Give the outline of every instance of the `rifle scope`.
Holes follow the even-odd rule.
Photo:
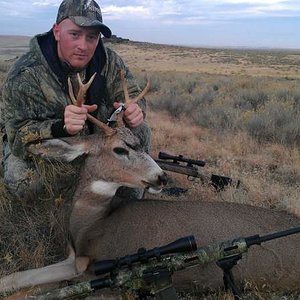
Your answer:
[[[127,265],[128,266],[134,263],[139,262],[144,262],[150,259],[155,257],[157,258],[164,255],[175,253],[193,251],[197,250],[197,244],[193,235],[181,238],[164,246],[154,248],[150,250],[147,250],[143,248],[139,249],[137,253],[132,255],[127,255],[123,257],[111,260],[104,260],[92,263],[93,272],[97,275],[105,274],[112,271],[116,268]]]
[[[183,157],[182,155],[174,156],[164,152],[159,152],[158,158],[164,160],[172,160],[175,162],[173,163],[181,162],[185,162],[189,165],[187,166],[197,165],[203,167],[205,166],[206,162],[201,160],[195,160]]]

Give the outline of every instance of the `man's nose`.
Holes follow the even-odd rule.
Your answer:
[[[85,37],[84,37],[80,38],[80,39],[78,43],[78,48],[80,48],[82,50],[86,50],[87,48],[87,42]]]

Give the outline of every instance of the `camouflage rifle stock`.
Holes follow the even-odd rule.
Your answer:
[[[207,183],[213,186],[217,191],[221,191],[227,186],[231,186],[235,188],[238,188],[240,184],[240,180],[233,179],[225,176],[212,174],[205,174],[199,170],[199,167],[204,167],[206,164],[206,162],[202,160],[195,160],[188,158],[181,156],[183,155],[174,156],[163,152],[159,152],[159,160],[155,160],[158,165],[163,169],[167,171],[188,175],[188,178],[199,178],[203,183]]]
[[[118,259],[101,261],[94,263],[94,271],[96,275],[103,275],[109,273],[107,276],[87,282],[83,282],[57,290],[48,293],[40,296],[33,296],[29,299],[43,300],[58,299],[82,299],[90,295],[95,291],[104,288],[109,288],[117,292],[122,295],[122,299],[145,299],[149,296],[156,299],[167,300],[174,300],[178,299],[174,288],[172,284],[172,274],[177,271],[214,262],[223,270],[225,287],[233,292],[235,299],[238,299],[239,292],[235,285],[231,270],[244,253],[246,253],[251,246],[290,235],[300,233],[300,226],[294,228],[262,236],[257,235],[220,242],[193,250],[196,246],[193,236],[187,237],[176,241],[166,246],[155,248],[151,250],[140,249],[136,254],[128,255]]]

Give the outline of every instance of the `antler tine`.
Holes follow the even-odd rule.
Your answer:
[[[142,92],[133,99],[130,100],[131,103],[135,103],[140,100],[147,94],[150,89],[150,81],[148,78],[147,83]]]
[[[94,73],[92,77],[91,76],[90,80],[85,84],[84,85],[80,77],[79,73],[77,73],[77,77],[79,85],[79,91],[77,97],[77,106],[82,106],[80,105],[84,104],[85,98],[86,93],[88,89],[92,83],[96,75],[96,73]]]
[[[128,89],[125,77],[124,72],[123,70],[120,70],[120,75],[124,93],[125,100],[124,98],[125,107],[126,109],[128,105],[132,103],[135,103],[144,97],[148,92],[150,88],[150,82],[148,79],[147,83],[142,92],[135,97],[131,99],[129,96]],[[125,126],[123,119],[123,112],[122,112],[117,115],[117,128],[120,127]]]
[[[125,77],[124,72],[123,70],[120,70],[120,73],[122,85],[125,99],[125,104],[128,103],[130,103],[130,101],[127,85]]]
[[[69,95],[71,99],[73,104],[76,105],[77,105],[77,103],[76,98],[75,98],[73,89],[70,77],[68,77],[68,85]]]
[[[84,103],[85,97],[85,95],[88,89],[92,83],[96,75],[96,73],[93,74],[93,75],[85,85],[81,80],[80,76],[77,72],[77,76],[79,84],[79,91],[77,97],[78,98],[75,98],[73,89],[72,84],[70,78],[68,78],[68,82],[69,94],[73,104],[80,107]],[[106,136],[111,136],[116,133],[115,129],[111,128],[106,124],[97,119],[88,113],[87,116],[88,120],[96,126],[101,129]]]
[[[124,100],[126,106],[131,103],[135,103],[143,98],[148,92],[150,88],[150,80],[148,80],[146,85],[142,92],[138,95],[132,99],[129,96],[128,89],[125,77],[124,72],[122,69],[120,72],[123,89],[125,98],[125,102]]]

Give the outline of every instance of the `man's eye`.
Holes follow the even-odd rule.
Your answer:
[[[79,34],[75,32],[71,32],[70,35],[73,37],[78,37],[79,35]]]
[[[88,39],[92,41],[97,40],[97,36],[95,35],[90,35],[92,36],[88,36]]]

